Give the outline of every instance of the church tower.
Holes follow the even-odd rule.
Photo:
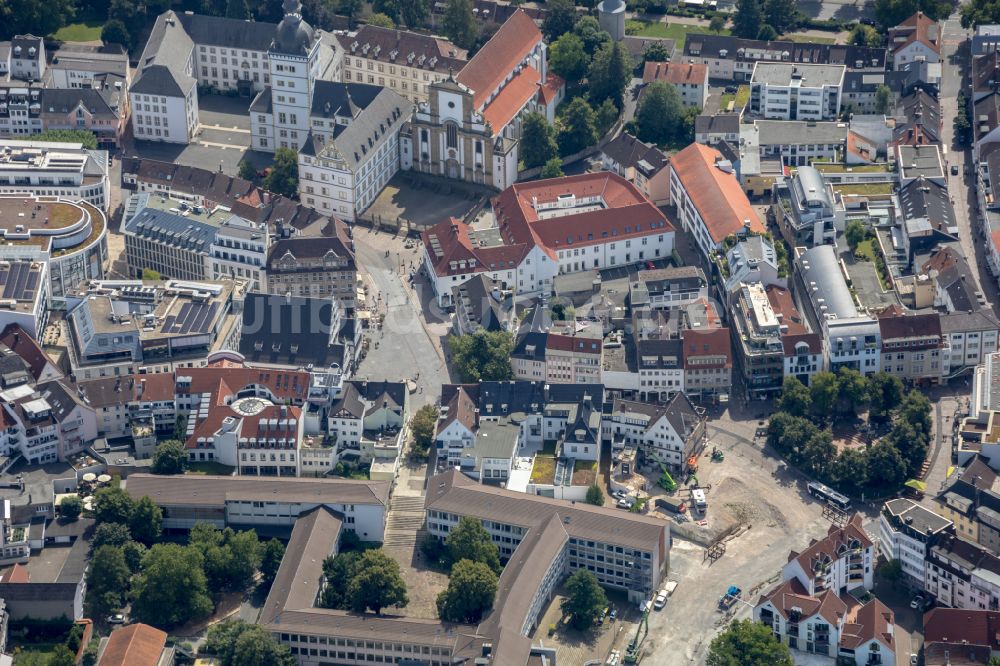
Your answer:
[[[274,148],[287,147],[297,150],[304,144],[309,132],[309,120],[314,82],[319,73],[320,61],[320,41],[309,24],[302,19],[300,0],[283,0],[284,16],[277,28],[276,34],[268,53],[270,80],[271,107],[274,131],[273,142]]]

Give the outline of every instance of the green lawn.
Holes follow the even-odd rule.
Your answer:
[[[727,93],[722,96],[720,100],[719,110],[724,112],[727,111],[729,102],[733,102],[734,106],[733,110],[737,111],[746,106],[750,96],[750,90],[749,86],[739,86],[737,93]]]
[[[834,189],[838,191],[843,195],[867,195],[871,196],[880,195],[888,195],[892,193],[894,186],[890,183],[870,183],[868,184],[853,184],[835,185]]]
[[[659,22],[647,22],[635,20],[628,20],[626,26],[626,30],[628,34],[640,36],[667,38],[675,40],[675,49],[678,54],[682,52],[686,38],[689,33],[700,34],[713,34],[707,26],[683,24],[674,24]],[[727,28],[717,34],[727,35],[731,33]]]
[[[47,666],[54,650],[59,644],[40,643],[31,645],[22,651],[17,653],[14,659],[15,666]]]
[[[91,41],[100,40],[101,31],[106,19],[102,17],[88,13],[78,16],[79,22],[70,24],[63,27],[52,35],[54,39],[62,41]]]
[[[860,165],[848,166],[842,164],[822,163],[815,163],[814,161],[813,165],[817,170],[823,173],[846,173],[850,172],[859,173],[873,173],[890,172],[889,166],[885,164]]]
[[[200,461],[188,463],[188,469],[186,473],[190,474],[207,475],[220,475],[227,476],[232,475],[234,468],[214,461]]]
[[[874,262],[875,256],[874,239],[870,238],[860,243],[859,243],[854,252],[855,257],[859,259]]]
[[[809,35],[797,34],[790,34],[782,37],[782,39],[797,42],[825,44],[836,44],[836,39],[832,37],[817,37]]]

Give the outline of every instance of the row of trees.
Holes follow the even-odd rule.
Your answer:
[[[449,583],[447,588],[438,595],[436,602],[438,613],[442,620],[452,622],[478,623],[493,606],[498,585],[498,578],[502,570],[498,548],[479,519],[464,516],[444,542],[444,558],[449,567]]]
[[[865,493],[880,495],[896,490],[909,478],[917,477],[928,452],[931,433],[930,401],[916,389],[904,394],[902,385],[897,378],[881,372],[866,378],[855,371],[842,371],[838,374],[817,373],[808,389],[795,378],[787,378],[779,404],[779,411],[772,415],[768,427],[768,444],[795,465],[820,480],[853,495]],[[868,448],[844,448],[838,452],[830,430],[824,426],[833,415],[850,413],[869,405],[869,425],[891,423],[886,434]]]
[[[94,512],[97,525],[92,540],[93,555],[88,572],[87,606],[92,616],[101,617],[115,612],[131,600],[133,615],[147,623],[163,627],[170,627],[207,616],[213,609],[213,599],[225,592],[248,590],[252,585],[259,570],[266,584],[273,580],[284,554],[284,546],[276,539],[261,544],[254,531],[220,530],[208,523],[199,523],[192,529],[187,546],[174,543],[154,543],[161,533],[162,512],[147,496],[134,501],[119,487],[103,488],[95,495]]]
[[[739,0],[732,21],[732,34],[743,38],[772,40],[785,33],[794,30],[801,24],[803,17],[794,0]]]

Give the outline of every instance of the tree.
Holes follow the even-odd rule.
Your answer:
[[[98,523],[109,522],[121,523],[125,525],[129,524],[132,512],[132,498],[120,487],[110,486],[99,489],[94,496],[94,517]]]
[[[600,26],[596,18],[588,15],[584,15],[579,18],[574,26],[573,31],[583,42],[585,51],[589,56],[593,56],[600,48],[611,41],[610,35]]]
[[[180,474],[184,472],[187,464],[187,454],[183,443],[177,440],[166,440],[156,445],[155,451],[151,468],[152,474],[167,475]]]
[[[643,53],[643,62],[665,62],[669,61],[670,55],[662,40],[654,40],[647,45]]]
[[[778,39],[779,35],[778,30],[767,24],[763,24],[760,28],[757,34],[757,40],[764,41],[772,41]]]
[[[882,84],[876,89],[875,104],[875,111],[879,114],[886,114],[890,112],[892,104],[893,96],[891,89],[886,85]]]
[[[711,18],[709,25],[709,30],[714,33],[720,33],[725,30],[728,19],[725,15],[717,14]]]
[[[803,467],[815,477],[826,478],[838,451],[832,441],[832,434],[828,431],[821,431],[814,434],[806,443],[802,453],[802,459]]]
[[[882,42],[882,35],[874,27],[860,23],[858,23],[852,29],[848,39],[850,44],[861,46],[876,47],[880,46]]]
[[[566,596],[561,604],[561,611],[572,616],[571,623],[577,630],[585,630],[589,628],[608,604],[607,598],[596,577],[593,573],[585,569],[575,571],[565,582]]]
[[[241,20],[248,20],[252,18],[250,9],[247,0],[227,0],[226,7],[226,17]]]
[[[65,645],[57,645],[51,653],[47,662],[47,666],[76,666],[76,655]]]
[[[449,336],[448,343],[454,367],[464,382],[497,381],[509,380],[512,376],[510,357],[513,350],[513,336],[507,331],[489,332],[482,329],[471,335],[457,336]]]
[[[813,376],[810,383],[810,392],[814,413],[824,419],[832,414],[835,405],[839,394],[837,378],[832,372],[820,371]]]
[[[238,176],[241,178],[250,182],[256,182],[257,176],[257,170],[249,160],[244,159],[239,162],[238,169]]]
[[[127,525],[107,522],[98,524],[91,540],[91,549],[95,550],[103,546],[108,545],[116,547],[122,547],[132,539],[131,534]]]
[[[373,0],[371,4],[373,14],[381,13],[391,20],[394,24],[398,22],[400,18],[400,0]]]
[[[850,413],[863,409],[868,399],[867,380],[859,371],[849,368],[842,368],[838,375],[838,397],[840,404],[845,412]]]
[[[794,666],[789,648],[776,639],[771,629],[763,624],[748,618],[730,623],[725,630],[714,638],[710,644],[707,662],[707,666]]]
[[[604,494],[600,486],[595,483],[588,488],[585,499],[588,504],[599,506],[603,506],[605,502]]]
[[[175,417],[174,430],[174,439],[183,442],[187,437],[187,415],[180,413]]]
[[[554,157],[547,161],[540,172],[539,177],[542,179],[546,179],[563,177],[564,173],[562,169],[562,160],[558,157]]]
[[[576,97],[568,104],[561,121],[561,126],[558,136],[558,141],[560,152],[563,156],[571,155],[596,144],[598,140],[596,125],[596,119],[593,109],[583,97]]]
[[[931,404],[926,395],[916,390],[910,390],[901,402],[898,409],[899,420],[913,425],[918,432],[929,438],[932,430],[931,409]]]
[[[383,13],[376,13],[369,16],[367,20],[367,24],[372,26],[393,29],[397,26],[391,17]]]
[[[204,559],[197,548],[173,543],[155,544],[143,558],[142,571],[136,578],[133,587],[134,597],[132,611],[140,621],[164,628],[168,628],[205,617],[212,612],[213,605],[208,593],[207,582],[203,568]]]
[[[564,79],[569,85],[573,85],[580,81],[587,73],[590,62],[590,57],[584,49],[584,44],[581,38],[572,32],[567,32],[554,41],[551,45],[549,51],[549,65],[553,71]]]
[[[370,609],[378,615],[384,607],[405,607],[409,601],[405,583],[401,576],[399,564],[382,550],[372,549],[364,552],[359,560],[357,572],[350,582],[348,589],[351,611],[362,612]]]
[[[617,106],[621,109],[623,94],[631,78],[633,67],[630,56],[620,43],[616,41],[601,47],[595,54],[590,67],[588,79],[592,104],[598,105],[608,98]]]
[[[889,443],[883,440],[877,443],[867,451],[867,484],[869,488],[883,494],[895,491],[901,486],[906,476],[906,464],[898,450]]]
[[[478,35],[478,25],[473,14],[472,0],[448,0],[445,7],[443,27],[445,35],[458,46],[465,49],[470,49],[475,45]]]
[[[551,159],[558,156],[558,147],[555,137],[555,131],[543,115],[537,112],[529,112],[524,117],[522,125],[522,135],[520,143],[521,157],[526,168],[533,168],[543,165]]]
[[[87,569],[87,580],[86,603],[91,617],[102,618],[119,610],[122,606],[128,589],[131,572],[126,562],[122,548],[105,545],[96,549]]]
[[[891,413],[901,404],[904,388],[900,379],[883,371],[881,371],[868,377],[869,421],[883,422],[889,419]]]
[[[896,449],[906,465],[906,477],[917,478],[928,451],[928,438],[911,423],[901,419],[895,422],[889,433],[883,440]]]
[[[164,278],[159,272],[153,269],[147,268],[143,268],[141,274],[141,279],[145,281],[160,281]]]
[[[665,145],[673,142],[678,135],[677,130],[684,113],[683,107],[679,93],[674,85],[659,81],[648,85],[643,92],[636,116],[636,122],[638,126],[638,138],[644,141]]]
[[[143,544],[129,539],[122,547],[126,563],[131,573],[134,574],[140,572],[142,559],[147,552],[147,548]]]
[[[750,39],[756,38],[763,23],[763,14],[759,0],[738,0],[735,12],[732,18],[732,34],[738,37]]]
[[[492,570],[499,574],[501,570],[498,548],[478,518],[467,516],[461,518],[458,525],[450,531],[445,543],[450,562],[454,564],[462,560],[468,560],[485,564]]]
[[[417,28],[423,25],[429,11],[429,4],[428,0],[408,0],[401,3],[400,10],[400,17],[405,24],[411,28]]]
[[[845,237],[851,250],[854,251],[860,243],[867,239],[868,235],[868,230],[864,222],[858,219],[853,219],[846,225],[845,232]]]
[[[8,39],[15,34],[22,34],[49,35],[68,23],[75,15],[75,3],[71,0],[56,0],[52,2],[36,0],[9,0],[0,6],[0,15],[3,19],[4,29],[4,38]]]
[[[576,21],[576,11],[573,0],[548,0],[545,4],[546,10],[542,30],[550,43],[573,29]]]
[[[964,91],[960,91],[957,98],[956,113],[953,123],[953,128],[955,139],[959,144],[964,146],[970,143],[972,136],[971,113],[967,98],[966,97]]]
[[[274,579],[285,553],[285,547],[280,540],[273,538],[263,545],[260,568],[261,574],[265,583],[270,584]]]
[[[349,605],[349,599],[347,593],[351,581],[354,577],[358,569],[358,564],[361,558],[361,553],[354,551],[342,551],[335,556],[328,557],[323,564],[323,573],[327,584],[324,588],[319,603],[320,607],[342,610],[346,610]]]
[[[779,400],[778,407],[780,411],[788,413],[798,417],[807,417],[810,411],[811,403],[811,394],[809,388],[804,385],[799,379],[794,376],[786,376],[783,382],[781,396]]]
[[[421,407],[414,415],[411,421],[410,428],[413,435],[414,443],[414,449],[421,455],[426,455],[434,442],[434,436],[438,415],[438,409],[433,405],[428,404]]]
[[[97,148],[97,139],[93,132],[86,130],[48,130],[40,133],[31,135],[31,141],[38,142],[58,142],[81,143],[82,147],[93,150]]]
[[[268,191],[290,197],[295,196],[297,192],[298,176],[297,152],[289,148],[278,148],[275,153],[274,161],[271,169],[263,181],[263,188]]]
[[[273,638],[263,627],[251,624],[239,619],[229,619],[211,626],[199,653],[210,654],[218,658],[221,666],[294,666],[295,660],[286,647]]]
[[[347,18],[350,27],[354,26],[357,17],[363,6],[363,0],[338,0],[337,4],[339,13]]]
[[[773,27],[778,34],[783,34],[797,27],[800,22],[800,13],[795,0],[765,0],[763,4],[764,23]]]
[[[846,448],[839,453],[832,463],[829,470],[829,479],[832,484],[851,495],[858,495],[865,487],[867,483],[867,460],[866,453],[860,449]]]
[[[148,496],[144,496],[134,503],[129,522],[129,530],[134,539],[147,545],[154,543],[160,535],[162,526],[162,510]]]
[[[200,551],[203,557],[205,574],[209,589],[214,593],[226,591],[241,591],[250,587],[255,573],[261,564],[263,548],[253,530],[235,532],[230,528],[220,530],[208,523],[197,523],[189,535],[189,543]]]
[[[466,560],[460,560],[452,568],[447,589],[439,594],[436,601],[438,613],[441,619],[448,622],[467,623],[473,624],[478,623],[493,604],[497,590],[498,576],[490,567],[483,563]]]
[[[83,505],[79,496],[71,495],[63,498],[59,505],[59,512],[62,517],[68,520],[73,521],[77,520],[81,514],[83,509]]]
[[[131,37],[123,22],[119,20],[108,20],[102,28],[101,35],[101,41],[106,44],[119,44],[128,48],[131,44]]]
[[[618,119],[619,111],[613,102],[609,99],[605,99],[595,111],[598,136],[603,137],[607,135]]]

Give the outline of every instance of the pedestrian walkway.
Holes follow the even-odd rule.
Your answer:
[[[392,498],[389,512],[386,521],[385,534],[383,546],[386,550],[399,549],[405,549],[410,550],[416,545],[426,532],[424,525],[424,498],[419,496],[413,496],[397,495]]]

